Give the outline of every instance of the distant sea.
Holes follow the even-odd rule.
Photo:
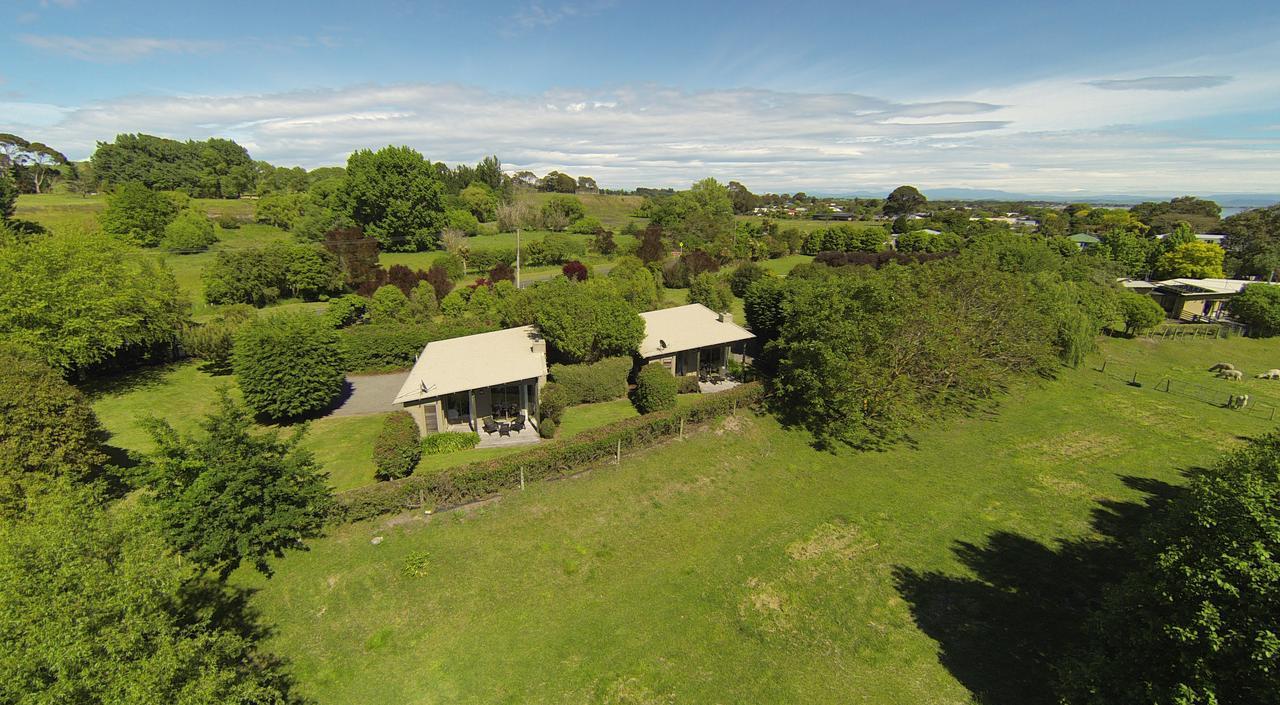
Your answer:
[[[1230,206],[1225,206],[1221,208],[1221,216],[1224,218],[1252,209],[1248,207]]]

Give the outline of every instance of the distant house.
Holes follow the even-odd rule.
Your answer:
[[[752,333],[733,323],[731,314],[718,314],[705,306],[696,303],[683,306],[652,311],[640,314],[645,321],[646,333],[639,350],[639,357],[646,363],[656,361],[661,363],[677,376],[695,374],[704,369],[725,370],[732,346],[755,338]]]
[[[1194,236],[1198,241],[1212,243],[1221,246],[1226,236],[1224,234],[1214,233],[1195,233]],[[1158,239],[1163,239],[1172,233],[1161,233],[1154,236]]]
[[[1164,309],[1170,318],[1189,321],[1218,320],[1224,315],[1226,302],[1239,293],[1248,285],[1261,283],[1253,280],[1215,279],[1199,279],[1180,278],[1156,282],[1150,293]]]
[[[531,432],[535,434],[539,393],[546,382],[547,372],[546,344],[533,325],[431,342],[423,349],[394,400],[413,416],[422,434],[444,431],[479,431],[487,417],[524,418]]]
[[[1090,234],[1084,233],[1078,233],[1070,236],[1068,239],[1077,244],[1078,247],[1083,250],[1100,243],[1100,239]]]

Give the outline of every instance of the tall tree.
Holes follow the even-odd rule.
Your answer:
[[[181,436],[166,422],[154,418],[146,423],[157,448],[145,458],[144,477],[153,494],[147,500],[156,510],[166,536],[188,559],[225,577],[246,560],[262,573],[271,575],[268,558],[282,556],[286,550],[303,548],[305,540],[320,536],[332,498],[324,475],[311,453],[299,446],[306,426],[285,439],[277,431],[262,433],[255,430],[247,410],[221,389],[214,410],[202,422],[203,436]]]
[[[67,164],[68,160],[62,153],[41,142],[32,142],[27,148],[27,155],[26,164],[31,172],[36,194],[41,193],[43,188],[48,185],[53,169],[58,166]]]
[[[926,204],[926,198],[914,186],[904,185],[893,190],[886,199],[883,208],[883,213],[887,216],[892,217],[907,216],[920,210]]]
[[[0,340],[8,340],[64,372],[72,373],[129,351],[175,342],[191,306],[179,289],[172,272],[150,257],[141,257],[122,244],[96,235],[71,232],[27,240],[0,248]]]
[[[0,644],[0,703],[180,703],[198,705],[298,702],[290,693],[290,680],[268,665],[271,659],[256,650],[249,618],[233,628],[230,623],[245,616],[214,589],[199,590],[189,563],[174,553],[155,530],[151,514],[135,504],[106,507],[88,490],[62,486],[38,495],[21,522],[0,522]]]
[[[443,187],[432,164],[417,151],[407,146],[397,147],[388,146],[377,151],[358,150],[349,157],[344,185],[344,198],[352,218],[368,234],[376,238],[385,251],[408,251],[433,249],[439,246],[439,232],[444,222]]]

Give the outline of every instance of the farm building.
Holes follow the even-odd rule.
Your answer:
[[[703,371],[723,372],[727,366],[732,346],[753,339],[754,335],[733,322],[731,313],[718,314],[700,303],[688,305],[642,313],[646,328],[645,336],[640,346],[639,355],[645,364],[657,360],[678,376],[693,374]]]

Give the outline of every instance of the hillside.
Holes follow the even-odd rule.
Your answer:
[[[918,434],[917,445],[874,454],[821,454],[770,418],[747,415],[578,479],[536,486],[484,506],[426,518],[419,514],[343,527],[305,553],[277,562],[275,579],[239,576],[267,621],[280,626],[270,643],[318,702],[703,702],[1046,703],[1047,664],[1076,625],[1063,595],[1079,594],[1089,545],[1112,535],[1112,519],[1136,510],[1238,438],[1272,428],[1274,423],[1098,373],[1098,358],[1059,379],[1015,390],[996,418],[975,418]],[[1220,358],[1256,366],[1280,357],[1274,342],[1235,339],[1227,341],[1107,341],[1104,350],[1114,366],[1211,383],[1203,368]],[[402,572],[409,562],[427,568],[421,578]]]

